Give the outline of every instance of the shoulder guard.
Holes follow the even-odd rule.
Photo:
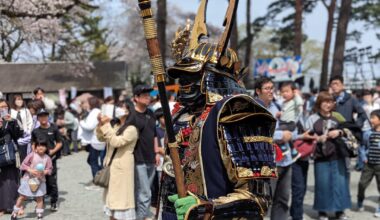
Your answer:
[[[268,110],[259,104],[251,97],[247,95],[235,95],[224,102],[219,112],[217,125],[219,145],[225,166],[233,170],[233,173],[229,173],[231,179],[239,180],[244,179],[267,178],[273,178],[277,177],[274,154],[273,139],[272,140],[276,121]]]

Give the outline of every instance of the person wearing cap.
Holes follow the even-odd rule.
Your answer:
[[[53,167],[51,175],[46,177],[47,188],[47,192],[51,197],[51,211],[57,211],[58,209],[57,205],[58,197],[57,172],[57,160],[60,155],[60,151],[62,147],[62,138],[60,134],[57,126],[49,122],[49,114],[47,110],[42,108],[37,111],[37,119],[40,124],[40,126],[32,131],[32,146],[33,152],[36,148],[36,144],[38,140],[43,139],[47,139],[48,154],[51,158]]]
[[[155,165],[159,163],[160,159],[159,154],[156,154],[158,146],[155,127],[156,123],[156,120],[153,112],[148,109],[151,99],[150,93],[153,89],[147,85],[137,85],[133,90],[136,114],[136,126],[139,131],[139,139],[134,151],[135,165],[135,175],[136,209],[136,219],[151,219],[153,215],[150,211],[151,199],[152,196],[151,187],[156,171]]]

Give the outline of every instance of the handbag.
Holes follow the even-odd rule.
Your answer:
[[[316,148],[316,141],[312,140],[309,141],[305,140],[298,140],[300,139],[293,141],[293,147],[301,154],[301,158],[305,158],[310,156],[315,153],[314,152]]]
[[[40,185],[41,181],[37,178],[30,178],[28,181],[29,189],[30,187],[31,192],[36,192],[38,189]]]
[[[354,157],[358,156],[359,146],[359,144],[356,137],[354,135],[349,129],[345,128],[343,129],[344,135],[344,136],[340,138],[342,139],[344,143],[349,157],[353,158]]]
[[[9,134],[8,136],[8,134],[1,138],[0,139],[0,167],[3,167],[11,165],[16,164],[16,154],[18,154],[17,147],[12,141]]]
[[[109,164],[97,172],[93,180],[93,183],[98,186],[105,188],[107,188],[109,184],[110,178],[110,168],[114,157],[117,151],[117,149],[115,149],[111,157]]]

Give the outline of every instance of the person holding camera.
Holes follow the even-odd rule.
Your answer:
[[[16,140],[23,135],[23,131],[19,126],[16,120],[12,119],[10,115],[10,106],[4,99],[0,99],[0,149],[4,152],[4,149],[9,157],[7,157],[3,153],[0,157],[0,216],[6,212],[11,212],[18,196],[17,192],[19,180],[19,174],[16,160],[17,154],[16,152],[17,148],[17,144]]]
[[[132,220],[136,219],[135,204],[134,181],[134,157],[133,153],[138,139],[138,131],[136,127],[136,116],[132,102],[126,101],[121,106],[116,108],[115,113],[116,122],[112,127],[111,122],[111,118],[105,115],[99,114],[98,119],[99,122],[96,130],[96,134],[98,139],[107,143],[106,158],[105,156],[104,166],[110,166],[110,175],[109,186],[104,191],[104,211],[106,215],[110,217],[110,220],[119,219],[128,220]]]

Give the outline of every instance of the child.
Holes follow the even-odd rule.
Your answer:
[[[296,130],[296,124],[303,111],[303,102],[302,98],[298,96],[295,92],[296,88],[293,82],[289,81],[287,82],[283,82],[280,87],[281,95],[284,101],[282,105],[281,112],[277,116],[279,119],[279,126],[280,130],[287,130],[292,132]],[[291,154],[294,161],[298,159],[301,155],[299,153],[296,149],[291,149]],[[288,149],[282,148],[283,154],[286,154]]]
[[[37,118],[40,126],[32,131],[32,148],[34,151],[36,146],[35,144],[38,139],[45,139],[47,142],[47,146],[48,150],[47,154],[51,157],[52,161],[52,165],[53,167],[51,175],[47,176],[46,179],[47,188],[47,192],[51,198],[50,202],[51,204],[51,211],[58,211],[58,206],[57,204],[58,200],[58,196],[57,171],[57,160],[60,156],[62,145],[62,138],[56,125],[49,122],[49,113],[44,109],[39,109],[37,113]]]
[[[360,156],[364,163],[365,164],[361,175],[358,187],[358,210],[361,211],[363,210],[363,203],[365,196],[365,191],[368,186],[375,175],[378,185],[378,189],[380,189],[380,128],[380,110],[373,110],[370,115],[370,121],[372,128],[372,130],[365,132],[363,136],[363,146],[365,147],[360,149]],[[380,203],[374,215],[376,217],[380,217]]]
[[[49,156],[46,154],[47,150],[47,141],[42,139],[36,143],[36,149],[30,153],[24,160],[22,164],[20,169],[26,172],[21,180],[20,186],[18,190],[19,196],[13,209],[11,217],[12,220],[17,220],[17,215],[19,211],[22,207],[23,202],[29,197],[33,197],[37,202],[36,211],[37,215],[37,219],[42,219],[43,215],[43,198],[46,193],[46,181],[45,176],[51,174],[52,170],[52,162]]]

